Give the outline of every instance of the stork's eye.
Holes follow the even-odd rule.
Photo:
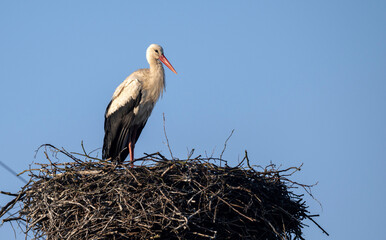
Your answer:
[[[158,50],[155,50],[156,53],[159,53]]]

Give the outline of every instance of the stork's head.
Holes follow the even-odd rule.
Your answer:
[[[149,63],[150,63],[155,60],[159,60],[163,63],[172,71],[177,74],[177,73],[173,67],[164,55],[163,50],[163,49],[160,45],[156,44],[152,44],[147,48],[146,57],[147,59]]]

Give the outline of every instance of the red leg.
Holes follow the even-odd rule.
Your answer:
[[[130,159],[131,167],[135,166],[134,165],[134,143],[130,141],[128,146],[129,148]]]

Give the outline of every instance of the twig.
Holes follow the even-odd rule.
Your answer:
[[[17,177],[22,181],[25,183],[27,183],[27,182],[24,178],[20,176],[13,170],[4,163],[1,161],[0,160],[0,165],[13,175]]]
[[[328,237],[329,235],[329,233],[324,230],[311,216],[307,215],[305,216],[312,221],[317,227],[323,231],[323,233],[327,235]]]
[[[230,134],[226,140],[224,144],[224,147],[220,155],[220,159],[222,159],[223,154],[225,151],[227,144],[228,140],[230,139],[234,132],[234,129],[233,129]]]
[[[170,154],[172,159],[174,159],[171,148],[169,142],[166,131],[166,124],[165,115],[163,112],[163,126],[165,138],[167,143],[167,148],[168,146],[169,152]]]

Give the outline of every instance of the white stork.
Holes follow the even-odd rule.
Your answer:
[[[105,122],[104,126],[105,132],[102,154],[103,159],[109,159],[114,160],[120,163],[124,161],[129,153],[132,166],[134,159],[134,147],[157,101],[162,94],[165,87],[165,76],[162,62],[172,71],[177,74],[173,67],[164,55],[162,47],[156,44],[152,44],[147,48],[146,57],[150,67],[149,69],[140,69],[134,72],[130,75],[117,87],[107,108],[105,114]]]

